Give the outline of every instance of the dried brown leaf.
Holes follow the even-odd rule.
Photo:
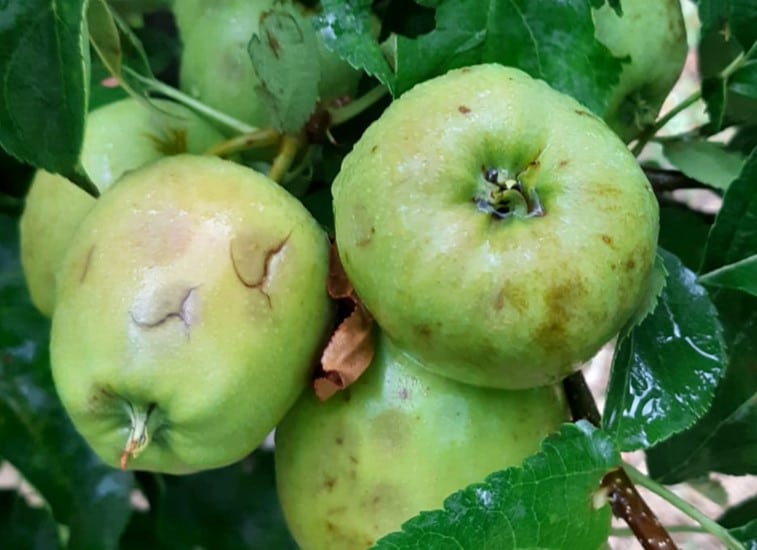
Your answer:
[[[373,358],[375,347],[374,341],[373,318],[361,304],[357,303],[353,312],[336,329],[322,355],[321,360],[323,373],[314,382],[314,388],[317,396],[321,401],[325,401],[335,393],[351,385],[369,366]]]
[[[348,298],[355,302],[357,302],[353,287],[341,263],[336,245],[332,243],[330,248],[329,267],[329,273],[327,283],[328,294],[334,299]]]

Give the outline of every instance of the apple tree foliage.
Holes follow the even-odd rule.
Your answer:
[[[694,128],[661,138],[661,123],[648,127],[630,147],[638,154],[657,146],[658,156],[639,156],[661,204],[660,245],[655,288],[634,321],[618,336],[601,422],[566,424],[520,467],[497,472],[449,496],[440,510],[424,512],[378,542],[377,548],[599,548],[609,536],[610,506],[594,503],[605,474],[622,465],[620,452],[644,450],[650,477],[663,485],[705,479],[713,472],[742,476],[757,476],[757,0],[693,0],[701,25],[696,42],[699,75],[694,93],[672,110],[703,105],[704,114]],[[0,455],[33,489],[33,497],[13,486],[0,488],[0,546],[11,548],[294,548],[277,503],[271,449],[263,448],[233,466],[183,477],[118,471],[101,463],[73,428],[56,396],[49,369],[49,321],[33,310],[20,269],[17,222],[33,167],[63,174],[87,190],[93,189],[78,161],[87,111],[127,95],[170,94],[175,90],[181,43],[169,11],[159,2],[154,13],[118,9],[127,3],[99,0],[8,0],[0,3],[0,319]],[[605,4],[604,0],[545,2],[538,0],[325,0],[311,27],[301,28],[304,18],[281,15],[265,19],[259,36],[250,36],[250,60],[263,81],[274,129],[292,134],[305,127],[311,130],[317,97],[318,64],[303,63],[318,32],[331,50],[363,73],[357,100],[334,114],[328,139],[319,139],[307,155],[309,165],[286,182],[325,227],[333,227],[329,187],[347,149],[389,102],[417,83],[457,67],[488,61],[516,66],[577,98],[593,111],[602,111],[625,63],[595,39],[591,10]],[[757,495],[730,508],[718,521],[743,547],[757,548]],[[686,188],[705,189],[718,201],[717,213],[704,212],[687,199]],[[613,9],[622,10],[623,0],[608,0]]]

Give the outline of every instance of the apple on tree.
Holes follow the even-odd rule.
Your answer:
[[[78,228],[62,263],[51,335],[51,364],[56,389],[76,428],[107,465],[178,474],[223,466],[238,460],[258,446],[302,392],[332,316],[326,285],[329,245],[326,236],[307,210],[275,182],[247,167],[213,157],[181,155],[160,159],[124,176],[98,200]]]
[[[634,0],[622,2],[623,15],[619,17],[608,3],[593,11],[597,39],[607,47],[616,57],[629,58],[623,67],[618,84],[614,87],[606,109],[602,116],[612,129],[626,142],[631,141],[646,127],[653,123],[665,99],[672,89],[682,71],[688,50],[686,32],[680,0]]]
[[[200,154],[223,139],[220,133],[209,123],[186,107],[170,101],[157,99],[151,100],[152,108],[140,101],[130,97],[101,107],[88,114],[80,160],[84,171],[101,193],[106,191],[118,178],[128,171],[167,155],[185,152]],[[62,176],[39,170],[35,175],[26,199],[25,209],[20,221],[20,242],[22,266],[33,303],[46,316],[51,317],[55,302],[55,278],[59,264],[76,228],[87,212],[95,204],[95,199]]]
[[[527,388],[557,382],[595,354],[629,320],[644,296],[657,250],[658,205],[648,181],[624,143],[603,122],[575,100],[516,69],[492,64],[462,68],[419,84],[392,103],[366,131],[346,157],[332,187],[336,236],[341,261],[358,295],[393,342],[434,372],[471,384],[508,389]]]
[[[309,18],[317,12],[294,2],[277,2],[273,0],[224,0],[214,3],[201,4],[194,0],[177,0],[173,8],[184,44],[181,57],[180,80],[181,89],[206,104],[253,126],[266,128],[270,123],[266,103],[259,98],[261,82],[255,70],[248,51],[248,45],[253,35],[258,32],[261,18],[264,13],[276,8],[294,6]],[[322,100],[327,101],[355,93],[361,73],[326,48],[321,40],[317,40],[318,50],[313,52],[314,60],[320,67],[319,93]]]
[[[438,509],[449,494],[472,483],[482,481],[489,473],[517,465],[538,450],[540,441],[569,419],[563,391],[559,386],[513,391],[476,387],[433,374],[379,333],[376,353],[369,369],[351,386],[322,404],[310,391],[302,395],[277,428],[275,453],[277,490],[284,514],[292,535],[302,550],[357,550],[370,547],[382,536],[400,528],[401,524],[423,510]]]

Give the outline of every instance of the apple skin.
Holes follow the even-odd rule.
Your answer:
[[[80,222],[95,203],[95,199],[66,178],[40,169],[35,174],[25,200],[25,206],[19,224],[21,260],[27,286],[33,304],[45,317],[51,317],[55,306],[55,277],[61,260]]]
[[[400,525],[421,511],[439,508],[450,493],[482,480],[492,472],[515,466],[538,450],[540,441],[569,419],[562,390],[556,386],[517,391],[497,390],[470,386],[430,373],[380,335],[373,363],[355,384],[321,404],[311,392],[305,392],[277,428],[275,453],[278,494],[288,526],[302,550],[354,550],[371,547],[381,536],[399,529]]]
[[[332,187],[337,245],[342,263],[359,297],[394,342],[435,372],[471,384],[508,389],[528,388],[557,382],[595,354],[628,321],[644,293],[655,258],[658,229],[658,205],[649,184],[633,156],[606,124],[576,101],[516,69],[491,64],[459,69],[416,86],[398,99],[365,132],[346,157]],[[493,211],[503,205],[491,197],[496,187],[486,179],[491,168],[502,178],[520,184],[524,192],[508,191],[513,213],[502,216]],[[530,196],[526,210],[515,199]]]
[[[179,29],[183,31],[184,48],[181,56],[180,85],[182,90],[206,104],[255,127],[269,127],[270,123],[266,104],[259,99],[257,89],[261,84],[248,53],[248,44],[253,34],[258,31],[260,18],[263,13],[276,7],[275,0],[226,0],[204,8],[191,0],[176,3],[174,9]],[[321,78],[319,84],[320,99],[327,101],[345,95],[354,95],[361,73],[326,48],[319,39],[317,56],[321,67]],[[305,15],[315,13],[302,8]],[[195,24],[201,16],[203,24]]]
[[[87,118],[81,158],[82,165],[90,178],[100,192],[105,192],[123,173],[169,154],[183,152],[202,153],[224,137],[206,121],[182,105],[164,100],[151,100],[158,110],[151,109],[134,99],[128,98],[101,107],[91,112]],[[55,274],[76,228],[89,210],[95,203],[95,199],[64,177],[39,170],[35,175],[26,198],[25,207],[20,220],[20,244],[22,265],[33,304],[47,317],[51,317],[55,304]]]
[[[617,57],[630,56],[630,62],[624,65],[619,82],[614,88],[603,117],[612,129],[626,142],[633,140],[647,126],[653,124],[663,103],[681,74],[688,50],[685,24],[679,0],[634,0],[622,2],[623,16],[619,17],[609,5],[593,11],[597,39],[602,43]]]
[[[153,108],[133,98],[127,98],[108,104],[88,114],[81,156],[81,162],[87,174],[100,191],[104,191],[125,173],[150,162],[171,155],[183,153],[201,154],[225,139],[210,122],[183,105],[168,100],[150,99]]]
[[[212,157],[181,155],[158,160],[126,175],[97,201],[78,229],[62,264],[51,334],[51,364],[56,389],[75,426],[105,463],[134,469],[180,474],[224,466],[240,459],[253,450],[276,425],[308,383],[310,371],[332,319],[332,306],[326,291],[329,243],[324,232],[303,206],[272,180],[242,165]],[[124,449],[133,450],[125,465],[121,462]]]

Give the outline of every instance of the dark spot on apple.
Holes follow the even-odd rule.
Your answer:
[[[528,167],[531,168],[538,168],[540,165],[540,160],[537,158],[535,159],[529,163]]]
[[[570,162],[569,160],[565,159],[558,161],[558,168],[563,168],[567,166]]]
[[[356,246],[360,247],[364,247],[368,246],[371,242],[374,236],[376,231],[374,226],[371,226],[368,231],[368,234],[356,242]]]
[[[468,67],[465,67],[461,69],[460,70],[461,73],[466,73],[470,72],[470,68]]]
[[[398,395],[401,400],[406,400],[410,397],[410,393],[408,389],[403,387],[398,391]]]
[[[534,339],[537,344],[548,350],[558,350],[566,348],[568,336],[565,329],[571,321],[573,306],[581,301],[587,292],[583,283],[577,277],[569,277],[557,283],[545,292],[544,300],[549,316],[536,330]]]
[[[458,107],[458,111],[463,114],[466,115],[470,113],[471,111],[471,109],[463,105],[461,105]]]
[[[526,310],[528,303],[528,298],[519,288],[508,286],[503,286],[497,294],[493,303],[493,307],[495,311],[501,311],[507,306],[514,307],[517,311],[522,312]]]
[[[615,263],[611,264],[610,263],[610,267],[612,271],[616,271],[617,269],[617,264],[613,264]]]
[[[624,266],[628,272],[634,269],[636,265],[635,261],[632,259],[628,259],[630,260],[627,260]]]
[[[325,489],[329,492],[333,490],[334,486],[336,485],[337,479],[332,476],[327,474],[324,479],[323,485]]]
[[[343,437],[339,436],[338,435],[335,439],[335,443],[340,446],[343,445],[344,441]]]
[[[340,532],[338,528],[335,524],[328,520],[325,521],[327,531],[336,534]]]
[[[350,455],[349,458],[350,462],[355,465],[359,464],[359,460],[353,455]]]
[[[424,325],[419,325],[414,327],[415,332],[421,337],[426,339],[430,339],[432,335],[431,329],[428,325],[422,324]]]
[[[612,238],[609,236],[605,234],[604,233],[601,237],[602,241],[607,244],[607,245],[612,246],[613,242]]]
[[[377,151],[378,147],[378,145],[373,145],[370,150],[371,153],[375,153]]]
[[[584,110],[578,109],[574,110],[574,112],[581,116],[591,116],[591,114]]]
[[[89,250],[85,258],[81,273],[80,272],[79,283],[83,284],[86,277],[90,268],[94,250],[96,246],[92,245]]]

